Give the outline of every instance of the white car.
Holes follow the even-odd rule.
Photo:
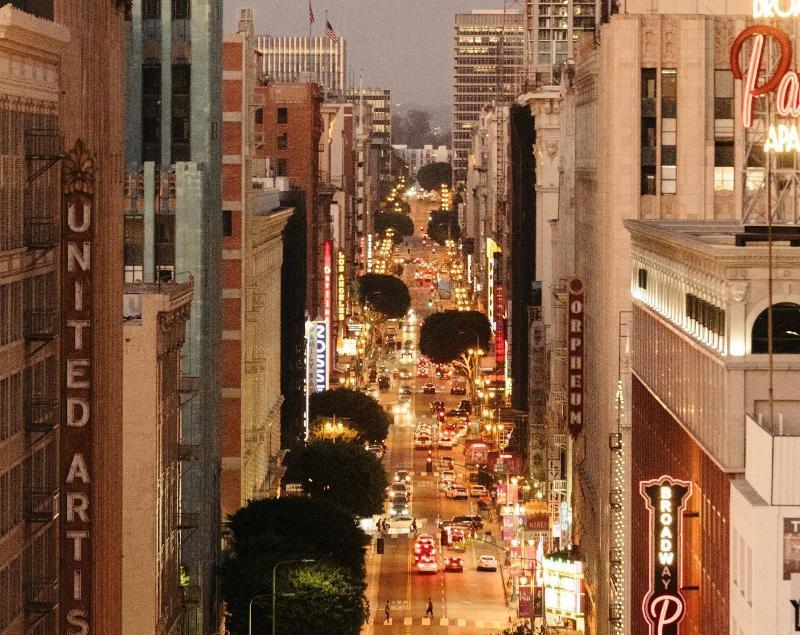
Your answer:
[[[418,436],[415,440],[415,449],[420,450],[428,450],[432,449],[432,445],[430,437],[424,436]]]
[[[470,497],[483,497],[488,495],[488,492],[485,486],[477,484],[472,484],[469,490]]]
[[[491,555],[481,555],[478,560],[477,567],[477,571],[497,571],[498,564],[496,558]]]
[[[454,470],[442,470],[440,473],[440,479],[445,482],[452,483],[455,481],[456,476]]]
[[[446,497],[456,500],[465,500],[468,498],[468,494],[467,490],[465,486],[460,484],[452,484],[446,492]]]
[[[440,437],[438,444],[439,449],[452,449],[454,446],[453,439],[450,437]]]

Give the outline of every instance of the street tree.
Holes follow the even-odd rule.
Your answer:
[[[346,388],[335,388],[311,394],[309,405],[309,413],[312,421],[319,419],[323,421],[335,419],[345,420],[347,426],[356,430],[359,442],[369,442],[378,443],[383,441],[388,433],[390,422],[390,416],[375,398],[363,392]]]
[[[324,633],[332,635],[358,635],[367,615],[365,595],[366,585],[362,580],[356,580],[340,567],[325,564],[287,569],[284,581],[279,579],[276,613],[277,630],[283,635],[306,635],[310,633]]]
[[[230,543],[220,570],[222,596],[226,603],[228,614],[226,620],[230,632],[241,635],[247,632],[248,607],[251,599],[259,595],[272,593],[272,568],[279,562],[290,560],[313,559],[318,563],[327,563],[341,568],[344,575],[356,585],[363,584],[365,576],[365,536],[352,516],[339,507],[322,500],[305,497],[284,497],[277,499],[266,499],[251,501],[229,517]],[[271,615],[268,596],[265,602],[256,601],[253,605],[253,621],[259,633],[269,632]]]
[[[458,217],[456,212],[441,210],[434,210],[430,215],[428,226],[428,236],[438,244],[443,245],[448,239],[457,240],[460,236],[460,228],[458,224]]]
[[[396,276],[384,274],[368,273],[358,277],[356,284],[356,301],[370,312],[370,321],[377,322],[387,319],[400,319],[404,317],[410,308],[410,296],[408,288],[405,283]]]
[[[327,500],[354,516],[367,517],[380,512],[383,506],[385,489],[388,485],[386,473],[379,459],[359,444],[322,439],[309,442],[304,448],[296,449],[290,452],[286,461],[286,472],[283,481],[302,484],[304,492],[314,499]]]
[[[477,311],[465,311],[447,310],[428,315],[420,330],[419,348],[422,354],[435,363],[451,363],[456,371],[465,376],[469,385],[471,401],[476,402],[476,381],[481,357],[489,351],[492,333],[489,321],[484,313]]]
[[[435,162],[424,166],[419,169],[416,174],[416,178],[420,186],[426,190],[438,190],[444,184],[449,186],[452,178],[452,168],[450,163],[440,162]]]
[[[375,229],[379,234],[383,234],[391,227],[394,231],[393,239],[396,244],[402,242],[405,238],[413,235],[414,231],[414,225],[411,217],[405,213],[390,211],[384,211],[376,214],[374,220],[374,225]]]

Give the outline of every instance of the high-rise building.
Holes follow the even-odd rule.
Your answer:
[[[529,78],[537,84],[545,84],[558,83],[561,67],[569,60],[575,60],[575,46],[581,33],[593,33],[599,25],[603,0],[574,0],[568,3],[557,0],[527,0],[526,23],[526,49],[529,59],[527,63]]]
[[[127,39],[125,164],[127,171],[125,226],[125,279],[130,282],[179,281],[187,274],[194,278],[194,291],[182,361],[182,442],[199,447],[199,455],[183,463],[180,506],[188,521],[181,524],[182,566],[196,592],[187,595],[183,626],[191,633],[206,633],[217,629],[220,620],[215,578],[220,552],[220,475],[219,415],[220,391],[219,364],[221,309],[220,269],[222,229],[221,168],[221,81],[222,13],[220,4],[211,0],[150,1],[132,4],[127,16]]]
[[[391,91],[387,88],[371,88],[355,88],[347,90],[344,98],[356,106],[362,102],[372,107],[372,144],[377,155],[378,165],[378,195],[381,199],[388,193],[392,179],[392,152],[391,141],[392,137],[391,110]]]
[[[498,104],[514,99],[523,80],[524,65],[525,17],[521,12],[506,12],[502,10],[475,10],[470,14],[455,14],[454,39],[454,77],[452,147],[453,157],[453,181],[466,181],[468,157],[471,146],[471,131],[477,121],[484,105],[494,99]]]
[[[120,632],[121,594],[121,475],[122,429],[120,416],[122,378],[119,262],[121,257],[122,117],[122,10],[111,0],[89,4],[75,0],[0,2],[0,242],[0,511],[0,629],[3,633]]]
[[[333,91],[340,93],[346,90],[347,71],[346,56],[347,42],[345,38],[339,37],[333,40],[326,36],[258,36],[256,45],[261,63],[259,71],[261,80],[284,83],[313,81],[320,85],[324,94]]]

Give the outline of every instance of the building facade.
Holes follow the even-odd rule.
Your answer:
[[[451,153],[447,146],[441,145],[435,148],[430,144],[426,144],[423,148],[408,148],[408,145],[392,145],[394,153],[405,161],[412,175],[416,173],[421,167],[435,162],[448,163],[451,161]]]
[[[387,88],[365,88],[352,88],[344,92],[344,99],[356,106],[362,103],[371,106],[372,122],[372,139],[373,149],[377,156],[378,196],[380,200],[388,194],[392,181],[392,159],[391,90]]]
[[[525,17],[522,13],[499,10],[475,10],[468,14],[456,14],[454,28],[454,67],[452,153],[454,182],[465,181],[471,144],[471,132],[485,104],[493,100],[499,103],[507,103],[515,99],[523,78],[524,64]]]
[[[256,45],[261,62],[259,72],[264,81],[283,83],[307,82],[312,81],[319,85],[325,94],[331,91],[341,94],[347,89],[347,65],[346,61],[347,43],[345,38],[337,37],[335,41],[326,36],[258,36]]]
[[[181,584],[180,527],[187,519],[180,506],[180,477],[182,460],[196,453],[197,448],[181,443],[181,351],[191,304],[192,281],[183,282],[126,284],[123,298],[123,439],[122,632],[128,634],[150,633],[168,635],[180,633],[184,600],[194,587]]]
[[[222,235],[221,144],[222,11],[218,3],[208,0],[184,0],[168,3],[158,1],[132,4],[127,16],[125,42],[127,47],[125,157],[127,171],[125,228],[126,240],[124,263],[126,280],[150,282],[191,275],[195,282],[182,366],[182,390],[193,396],[184,404],[182,440],[200,448],[200,454],[182,467],[182,508],[197,525],[182,527],[183,567],[199,591],[188,601],[184,618],[188,631],[204,633],[216,628],[220,621],[215,575],[220,553],[220,473],[219,416],[220,392],[219,365],[221,298],[219,268]]]

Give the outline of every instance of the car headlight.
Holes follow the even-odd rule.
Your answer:
[[[390,515],[396,515],[397,511],[395,509],[391,509],[393,510],[390,510]]]

